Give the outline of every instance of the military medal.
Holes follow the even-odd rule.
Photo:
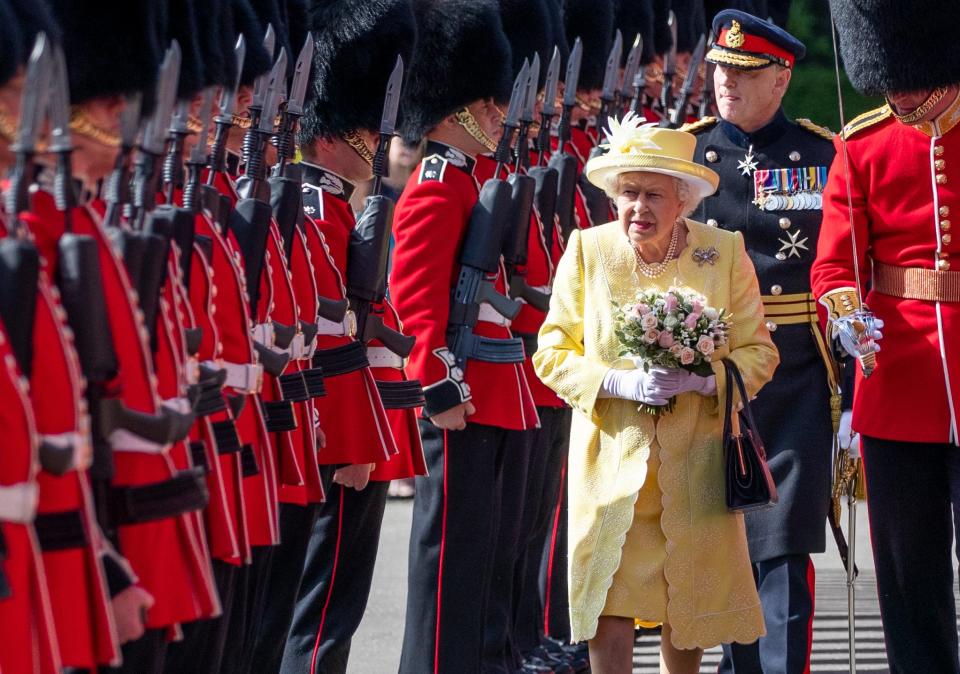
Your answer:
[[[757,161],[753,153],[753,147],[751,144],[743,160],[738,161],[738,169],[741,171],[742,175],[750,177],[757,169]]]
[[[754,203],[758,208],[769,212],[785,210],[820,210],[822,206],[822,192],[825,186],[827,177],[827,166],[804,167],[769,169],[756,169],[753,174],[755,193]]]
[[[800,251],[809,251],[807,245],[808,237],[799,238],[802,236],[802,231],[798,229],[794,232],[787,232],[787,240],[782,239],[778,239],[782,245],[780,250],[775,257],[780,260],[784,260],[788,257],[801,257]]]

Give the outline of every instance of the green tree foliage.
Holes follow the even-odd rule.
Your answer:
[[[807,56],[795,66],[789,91],[784,101],[784,107],[789,116],[808,118],[835,131],[839,130],[840,122],[828,0],[792,0],[787,29],[807,46]],[[843,71],[841,61],[841,76],[845,116],[847,121],[859,114],[882,104],[882,99],[865,97],[854,90]]]

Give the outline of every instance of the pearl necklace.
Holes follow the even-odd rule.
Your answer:
[[[674,259],[678,245],[679,237],[679,228],[675,221],[669,245],[663,260],[655,263],[648,263],[643,259],[639,250],[636,246],[632,246],[640,273],[647,278],[655,278],[661,275],[664,271],[667,265]]]

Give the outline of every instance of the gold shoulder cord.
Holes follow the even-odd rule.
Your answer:
[[[496,150],[497,146],[496,142],[487,135],[471,112],[467,108],[463,108],[456,113],[456,118],[458,122],[467,132],[471,137],[492,152]]]

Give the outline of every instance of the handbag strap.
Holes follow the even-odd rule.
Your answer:
[[[728,381],[729,388],[729,377],[732,375],[734,379],[742,401],[743,409],[740,414],[745,418],[750,431],[756,434],[757,427],[749,401],[749,399],[741,373],[734,362],[724,358],[724,363],[727,369]],[[728,395],[728,401],[731,396]]]
[[[723,436],[724,440],[730,436],[732,428],[732,417],[733,401],[732,388],[733,384],[730,371],[732,364],[728,359],[723,359],[722,362],[724,366],[725,376],[725,406],[723,426]]]

